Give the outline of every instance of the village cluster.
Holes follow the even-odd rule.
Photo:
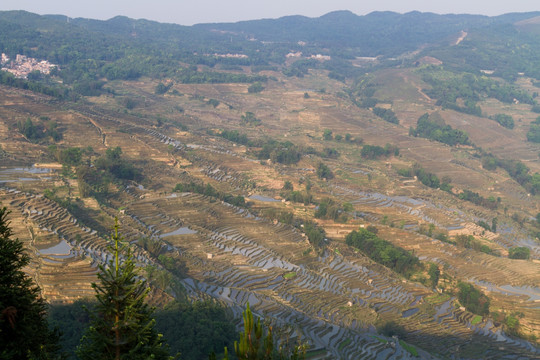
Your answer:
[[[6,54],[2,53],[1,56],[0,66],[1,70],[6,71],[12,73],[15,77],[22,78],[26,79],[31,72],[38,71],[44,74],[49,74],[53,68],[58,66],[51,63],[46,60],[40,61],[34,58],[28,57],[24,55],[17,54],[15,60],[10,59]]]

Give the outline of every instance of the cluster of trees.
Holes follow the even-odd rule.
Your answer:
[[[340,153],[334,148],[325,147],[322,151],[318,151],[312,147],[305,148],[297,145],[289,141],[279,141],[272,139],[249,139],[247,135],[236,130],[223,130],[219,131],[208,130],[208,134],[221,137],[233,142],[255,148],[260,147],[260,150],[255,151],[255,155],[258,159],[263,160],[269,159],[274,163],[289,165],[298,163],[304,154],[310,154],[319,156],[323,158],[329,158],[334,159],[339,157]]]
[[[396,124],[399,124],[399,120],[395,114],[391,109],[387,109],[379,107],[374,107],[373,109],[373,113],[377,116],[388,122]]]
[[[417,177],[420,182],[426,186],[436,189],[440,188],[440,189],[448,191],[452,188],[449,184],[449,178],[442,181],[438,178],[438,176],[433,173],[427,171],[421,167],[417,166],[413,166],[412,173]]]
[[[383,147],[376,145],[363,145],[361,152],[361,156],[366,159],[376,159],[381,157],[398,156],[399,154],[399,147],[389,144],[387,144]]]
[[[164,84],[163,82],[159,82],[158,85],[156,85],[154,92],[158,95],[162,95],[166,93],[170,90],[174,83],[172,82],[167,83],[169,84]]]
[[[91,147],[84,149],[76,147],[60,148],[54,146],[50,146],[49,149],[50,153],[56,158],[56,160],[64,166],[75,167],[81,165],[83,162],[83,155],[93,155],[93,150]]]
[[[322,136],[323,140],[328,141],[334,140],[333,139],[333,132],[329,129],[325,129]]]
[[[298,203],[302,203],[306,205],[313,203],[313,195],[308,191],[302,192],[298,190],[291,190],[290,192],[286,193],[285,194],[284,198],[288,201],[290,201]]]
[[[441,117],[434,114],[430,115],[426,113],[418,119],[416,128],[411,127],[409,131],[409,135],[417,137],[422,137],[447,144],[451,146],[460,145],[471,145],[467,134],[461,130],[453,129],[450,125],[446,125]]]
[[[318,162],[320,163],[317,166],[316,173],[319,179],[324,179],[329,180],[333,178],[335,176],[334,175],[330,168],[322,162]]]
[[[353,211],[353,207],[351,203],[340,204],[329,198],[319,201],[318,208],[314,215],[316,218],[323,219],[331,219],[342,223],[346,222],[348,217],[347,212]]]
[[[258,159],[264,160],[265,159],[269,159],[275,163],[279,163],[289,165],[298,163],[302,156],[302,150],[296,145],[289,141],[281,142],[272,139],[268,141],[263,145],[261,150],[257,154]]]
[[[253,112],[246,112],[245,114],[241,116],[241,120],[242,124],[252,126],[257,126],[261,124],[261,120],[257,118]]]
[[[234,195],[218,191],[214,187],[209,184],[191,182],[186,184],[181,183],[177,183],[173,191],[178,192],[190,192],[202,194],[211,197],[217,198],[232,205],[242,207],[246,206],[245,198],[240,195],[234,196]]]
[[[58,127],[57,121],[52,121],[47,117],[43,116],[38,119],[41,121],[34,123],[29,117],[25,121],[19,120],[17,123],[17,128],[21,134],[23,134],[28,140],[33,142],[37,142],[45,138],[49,137],[56,142],[62,139],[62,134]],[[43,122],[47,121],[47,125],[45,128]]]
[[[530,170],[524,163],[519,160],[506,160],[500,159],[491,154],[482,154],[482,165],[485,169],[492,170],[496,170],[498,166],[502,168],[507,172],[509,176],[521,185],[525,189],[533,194],[536,194],[540,192],[540,174],[538,173],[530,174]]]
[[[313,203],[313,196],[310,192],[311,188],[311,183],[306,184],[306,188],[304,192],[298,190],[294,190],[293,184],[289,181],[285,181],[284,185],[282,189],[281,196],[288,201],[292,201],[298,203],[303,203],[306,205]]]
[[[301,224],[300,220],[294,217],[293,213],[275,208],[266,208],[262,209],[260,213],[265,217],[271,219],[277,220],[281,223],[296,226],[294,227],[300,228],[300,224]]]
[[[299,217],[295,217],[292,213],[274,208],[264,209],[263,212],[266,217],[275,219],[282,223],[292,225],[300,231],[304,233],[313,247],[319,251],[323,251],[327,245],[325,230],[317,225],[315,222],[305,220]]]
[[[103,86],[107,83],[103,80],[91,79],[85,79],[80,80],[76,80],[73,84],[72,88],[75,93],[85,96],[98,96],[104,91]]]
[[[444,242],[456,245],[456,243],[448,238],[448,232],[445,230],[447,229],[435,231],[436,230],[436,226],[434,224],[430,223],[428,224],[420,224],[419,228],[418,228],[417,232],[421,234],[441,241]]]
[[[334,135],[332,131],[328,129],[325,129],[323,133],[323,140],[329,141],[333,140],[340,141],[345,140],[345,142],[350,143],[361,143],[364,141],[361,139],[355,139],[350,133],[346,133],[345,136],[344,136],[340,134],[336,134]]]
[[[530,258],[530,249],[526,247],[513,247],[508,250],[509,252],[509,258],[514,259],[524,259],[526,260]]]
[[[492,82],[486,90],[486,96],[493,98],[505,103],[510,104],[516,101],[522,103],[531,105],[535,104],[535,101],[532,95],[531,95],[525,91],[511,85],[503,84],[499,83],[493,79]]]
[[[398,174],[405,177],[411,177],[416,176],[419,181],[426,186],[436,189],[440,189],[444,191],[451,192],[452,187],[450,184],[451,179],[447,177],[443,177],[442,180],[435,174],[427,171],[417,164],[415,164],[410,168],[398,169]]]
[[[536,194],[540,192],[540,174],[535,172],[532,176],[529,172],[530,169],[520,161],[506,160],[501,162],[501,166],[507,171],[510,176],[526,189],[532,193],[532,194]]]
[[[283,70],[283,74],[289,77],[303,77],[308,74],[309,69],[318,67],[319,63],[316,59],[302,59],[294,62],[288,67]]]
[[[539,116],[532,122],[531,122],[529,130],[526,135],[528,141],[538,143],[540,143],[540,116]]]
[[[323,69],[328,70],[328,78],[343,82],[347,79],[353,79],[364,73],[361,68],[355,66],[350,63],[351,56],[344,54],[344,52],[340,52],[339,54],[334,54],[331,60],[328,60],[321,64]]]
[[[138,169],[134,167],[131,163],[122,158],[122,149],[118,147],[107,149],[105,155],[98,158],[94,162],[96,169],[108,172],[118,179],[127,180],[140,180],[142,177],[142,175]]]
[[[500,199],[498,200],[492,196],[485,198],[476,192],[470,190],[464,189],[463,191],[457,194],[458,198],[467,201],[471,202],[477,205],[485,207],[489,209],[497,209]]]
[[[226,139],[233,142],[244,145],[251,146],[253,145],[247,135],[239,132],[240,131],[234,130],[223,130],[219,132],[209,131],[210,136],[211,135],[216,135],[218,136]]]
[[[499,315],[503,315],[501,319],[498,315],[496,319],[496,320],[502,322],[505,326],[505,332],[510,335],[515,336],[519,336],[520,334],[520,323],[519,319],[524,317],[524,314],[520,312],[513,312],[509,314],[508,313],[505,317],[502,313],[496,313]]]
[[[380,101],[374,97],[375,93],[377,89],[377,86],[374,82],[373,75],[367,75],[359,76],[355,79],[354,83],[347,91],[349,96],[351,100],[357,106],[361,108],[374,108],[377,104]]]
[[[81,197],[93,197],[100,201],[105,201],[109,194],[110,184],[114,182],[115,180],[114,176],[108,172],[103,170],[98,170],[94,165],[94,167],[83,164],[76,167],[75,172],[78,182],[79,193]]]
[[[430,97],[437,99],[437,105],[469,114],[480,116],[482,115],[481,109],[476,103],[480,100],[481,96],[485,96],[497,99],[505,103],[512,103],[516,100],[523,103],[531,104],[535,103],[533,97],[526,92],[516,87],[499,82],[486,76],[479,76],[469,72],[454,72],[443,69],[439,67],[427,67],[420,71],[423,80],[432,86],[432,88],[424,90]],[[464,102],[464,106],[458,105],[457,100],[460,99]]]
[[[418,258],[405,250],[396,246],[389,242],[380,238],[375,234],[361,227],[358,231],[353,231],[346,236],[346,244],[359,250],[373,260],[387,267],[408,278],[419,269],[420,265]]]
[[[337,159],[340,155],[340,153],[334,148],[325,147],[321,153],[319,153],[319,156],[326,158]]]
[[[196,69],[190,67],[185,69],[176,75],[176,79],[181,82],[187,84],[209,84],[230,83],[264,83],[268,81],[268,77],[261,75],[251,75],[230,73],[211,71],[199,71]]]
[[[287,181],[282,190],[281,194],[287,201],[291,201],[299,203],[304,203],[305,205],[314,204],[317,206],[314,216],[319,219],[329,219],[344,223],[349,219],[347,213],[351,213],[354,209],[352,204],[348,202],[341,204],[336,202],[332,199],[326,198],[318,202],[314,201],[313,196],[309,191],[310,185],[306,186],[306,191],[302,192],[303,191],[294,190],[291,183]]]
[[[142,237],[137,241],[137,245],[146,250],[149,254],[155,258],[164,253],[167,251],[167,246],[159,239],[146,237]]]
[[[515,124],[513,117],[509,115],[503,114],[497,114],[495,115],[490,117],[490,119],[494,120],[502,126],[509,129],[513,129]]]
[[[452,187],[450,183],[451,179],[447,177],[443,177],[442,180],[436,175],[427,171],[418,165],[416,163],[412,168],[398,169],[398,174],[405,177],[409,177],[416,176],[421,183],[429,187],[436,189],[440,189],[449,193],[453,194]],[[496,209],[501,200],[500,198],[495,199],[494,197],[484,198],[479,194],[469,190],[465,189],[456,195],[459,199],[471,202],[477,205],[492,209]]]
[[[498,220],[495,216],[492,220],[492,224],[490,225],[486,222],[483,220],[479,220],[476,224],[482,227],[486,230],[494,232],[498,231],[497,230],[497,226]]]
[[[430,284],[432,288],[436,288],[438,284],[440,276],[440,272],[439,268],[437,264],[431,263],[428,269],[428,274],[430,278]]]
[[[27,80],[19,78],[17,78],[12,74],[8,72],[4,71],[0,71],[0,84],[12,87],[31,91],[44,94],[58,99],[65,99],[76,100],[77,96],[71,91],[66,87],[44,83],[43,81],[40,82]]]
[[[482,315],[488,315],[489,313],[490,299],[484,294],[479,290],[471,284],[460,282],[458,284],[458,299],[461,304],[469,311],[475,314]]]
[[[496,253],[487,245],[482,243],[471,235],[456,235],[454,243],[459,246],[469,249],[471,249],[492,255],[499,255]]]
[[[185,263],[178,254],[170,253],[168,254],[161,254],[157,256],[157,260],[163,267],[165,269],[175,275],[179,278],[185,278],[187,273],[187,269]],[[178,295],[177,287],[171,289]],[[165,290],[167,289],[167,285],[163,286],[161,283],[161,288]],[[156,269],[150,269],[151,271]],[[149,273],[149,271],[146,272]]]
[[[40,119],[43,120],[48,121],[48,124],[46,132],[48,136],[50,136],[52,140],[56,142],[60,141],[63,137],[62,132],[58,127],[58,125],[56,121],[54,121],[47,117],[41,115]]]
[[[264,87],[261,82],[257,81],[253,83],[248,87],[248,93],[259,93],[263,91],[264,89]]]
[[[500,164],[499,159],[494,156],[491,154],[487,154],[483,156],[482,157],[482,166],[484,169],[492,171],[497,169],[497,168]]]
[[[94,197],[100,201],[105,201],[108,194],[110,184],[114,181],[140,179],[142,178],[138,169],[124,159],[120,158],[121,148],[110,149],[109,155],[105,155],[94,161],[95,166],[91,166],[91,161],[90,156],[94,154],[92,147],[84,149],[73,147],[61,149],[54,145],[49,146],[49,147],[49,153],[58,161],[63,165],[63,175],[69,177],[76,177],[78,180],[78,186],[81,197]],[[115,153],[116,158],[112,159],[106,159]],[[83,161],[85,155],[89,157]],[[75,172],[72,171],[75,166]]]
[[[326,241],[326,234],[324,230],[315,223],[311,221],[305,221],[301,226],[309,241],[312,246],[316,249],[320,251],[324,250],[327,244]]]
[[[205,103],[215,108],[217,108],[219,106],[220,102],[219,100],[211,98],[212,99],[210,99]]]

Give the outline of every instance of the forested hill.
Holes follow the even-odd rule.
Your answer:
[[[244,83],[265,82],[267,77],[257,74],[263,70],[281,70],[288,76],[303,76],[311,69],[319,67],[328,70],[331,78],[342,81],[354,79],[367,72],[350,62],[361,57],[376,57],[380,60],[390,60],[376,66],[392,66],[402,64],[391,60],[405,54],[414,54],[406,59],[410,64],[427,54],[460,71],[478,72],[486,68],[508,80],[514,80],[521,72],[540,80],[536,64],[540,51],[540,43],[535,35],[537,26],[535,20],[540,12],[506,14],[495,17],[475,15],[443,15],[415,12],[401,14],[390,12],[376,12],[363,16],[358,16],[348,11],[333,12],[317,18],[296,16],[222,24],[204,24],[185,26],[132,19],[120,16],[104,21],[78,18],[72,19],[62,15],[38,15],[23,11],[0,12],[0,52],[5,53],[13,60],[17,54],[48,61],[59,66],[60,71],[53,73],[57,78],[34,76],[33,81],[41,81],[38,91],[65,97],[100,94],[105,81],[120,79],[131,80],[146,76],[153,78],[168,78],[184,83]],[[31,86],[4,77],[2,83],[27,88]],[[302,54],[296,61],[286,61],[289,53]],[[456,46],[456,41],[465,31],[467,38]],[[325,56],[324,62],[311,58],[318,55]]]
[[[358,16],[349,11],[338,11],[329,13],[318,18],[309,18],[301,16],[290,16],[277,19],[270,19],[247,21],[235,23],[205,24],[195,25],[195,28],[236,32],[242,33],[263,41],[286,42],[295,43],[299,41],[312,42],[319,46],[335,50],[339,48],[360,49],[358,56],[375,56],[382,55],[395,56],[407,51],[416,50],[420,45],[438,42],[460,31],[483,27],[492,24],[512,23],[539,15],[540,13],[531,13],[509,14],[493,17],[477,15],[441,15],[430,13],[423,13],[416,11],[403,14],[392,12],[373,12],[364,16]]]
[[[335,56],[395,56],[408,51],[414,51],[421,45],[439,43],[463,30],[467,31],[493,25],[512,24],[539,16],[540,12],[506,14],[495,17],[476,15],[440,15],[431,13],[411,12],[404,14],[389,12],[373,12],[364,16],[358,16],[349,11],[335,11],[314,19],[302,16],[288,16],[277,19],[268,19],[245,21],[234,23],[200,24],[192,26],[184,26],[118,16],[105,21],[79,18],[71,19],[62,15],[49,15],[41,16],[23,11],[0,11],[0,49],[5,53],[39,51],[58,45],[55,40],[63,42],[63,46],[76,46],[76,39],[86,44],[101,41],[123,40],[122,47],[148,45],[148,41],[159,44],[167,43],[181,47],[178,51],[234,51],[245,52],[260,47],[263,40],[267,47],[297,46],[299,41],[306,42],[310,48],[323,48]],[[87,51],[94,51],[93,47],[89,46]],[[84,49],[80,47],[79,52],[84,53]]]

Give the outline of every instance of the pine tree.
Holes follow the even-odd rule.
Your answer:
[[[58,343],[59,337],[57,332],[49,329],[47,321],[47,305],[41,296],[39,287],[34,284],[33,280],[22,271],[23,267],[29,264],[31,258],[25,253],[22,242],[17,239],[12,239],[12,231],[7,220],[8,211],[4,206],[0,211],[0,359],[50,359],[61,358],[58,354],[60,347]]]
[[[271,325],[267,327],[261,323],[261,319],[254,316],[250,309],[249,301],[243,314],[244,331],[239,334],[239,341],[234,341],[234,349],[238,360],[301,360],[305,359],[306,347],[304,344],[298,344],[291,349],[287,346],[281,346],[276,350],[273,336],[273,330]],[[229,360],[228,351],[225,346],[223,360]],[[214,352],[209,355],[209,360],[218,360]]]
[[[100,264],[99,283],[93,283],[92,286],[96,292],[97,303],[94,312],[90,314],[92,318],[91,323],[77,350],[78,357],[82,360],[107,360],[170,359],[168,348],[164,345],[162,337],[154,328],[155,321],[152,317],[153,309],[145,301],[149,289],[144,281],[138,277],[132,255],[126,247],[120,244],[121,238],[118,233],[118,223],[115,223],[113,239],[114,245],[113,251],[114,257],[109,262],[107,267]],[[125,260],[120,259],[120,252],[126,252]]]

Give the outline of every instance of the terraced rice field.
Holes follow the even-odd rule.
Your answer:
[[[294,229],[284,225],[257,218],[246,211],[202,196],[186,193],[178,196],[148,199],[134,203],[126,209],[126,215],[137,219],[158,236],[183,228],[193,230],[198,234],[171,235],[164,239],[185,253],[192,269],[206,269],[193,272],[192,280],[183,281],[191,292],[209,295],[228,304],[245,304],[248,300],[255,310],[272,317],[282,324],[296,323],[304,336],[312,340],[312,346],[316,348],[326,345],[329,356],[356,358],[367,351],[363,346],[352,351],[349,346],[340,346],[340,339],[359,337],[368,342],[365,346],[369,347],[373,340],[369,331],[372,322],[402,318],[402,324],[412,330],[409,341],[428,346],[427,336],[437,334],[448,342],[448,350],[467,343],[471,338],[486,343],[500,341],[517,353],[524,354],[531,350],[526,343],[515,343],[492,324],[470,325],[472,315],[455,308],[452,302],[431,305],[422,300],[433,293],[429,289],[394,278],[389,271],[363,258],[333,255],[306,258],[303,253],[308,245],[305,239]],[[283,275],[292,271],[297,275],[286,280]],[[451,354],[442,352],[442,357]],[[195,212],[194,208],[205,210]]]
[[[139,266],[160,266],[152,255],[135,244],[143,236],[163,243],[166,250],[180,255],[188,267],[187,277],[180,280],[190,297],[214,299],[228,305],[238,314],[248,301],[253,310],[278,324],[292,337],[308,341],[313,358],[344,359],[408,359],[414,357],[396,339],[379,336],[374,327],[393,320],[407,331],[405,340],[417,347],[421,358],[477,357],[515,359],[540,357],[540,351],[528,343],[507,337],[500,326],[487,319],[473,322],[473,315],[459,308],[453,297],[437,297],[437,293],[421,284],[408,281],[388,269],[349,249],[339,240],[331,241],[326,252],[317,254],[302,233],[294,227],[255,215],[251,209],[274,206],[306,213],[312,209],[299,209],[301,205],[260,201],[250,209],[236,207],[211,197],[192,193],[170,193],[176,183],[199,180],[247,197],[254,190],[245,184],[251,178],[246,168],[265,169],[271,184],[281,184],[290,172],[313,175],[310,171],[264,166],[224,140],[210,142],[199,136],[156,127],[148,119],[132,116],[120,116],[77,105],[70,111],[71,131],[89,134],[86,144],[98,150],[119,146],[127,157],[142,165],[148,180],[144,185],[133,182],[118,188],[118,197],[107,204],[97,204],[101,224],[110,224],[117,216],[124,239],[130,242]],[[419,225],[428,223],[450,230],[467,226],[487,217],[484,211],[475,207],[459,210],[442,194],[435,198],[395,195],[353,184],[344,184],[341,180],[333,184],[317,183],[318,189],[328,189],[335,199],[352,203],[357,213],[364,216],[353,225],[377,224],[380,237],[415,253],[421,260],[434,262],[452,276],[477,284],[503,304],[510,304],[537,320],[540,266],[536,261],[520,262],[464,249],[420,235],[414,231]],[[97,265],[106,263],[111,258],[107,236],[85,225],[66,210],[37,192],[25,190],[52,187],[61,180],[56,172],[32,174],[32,170],[17,172],[0,171],[0,203],[9,208],[15,235],[24,241],[32,255],[32,263],[28,270],[36,279],[48,301],[69,301],[94,294],[89,284],[96,279]],[[505,248],[521,243],[531,247],[534,258],[539,256],[539,248],[509,222],[501,222],[501,232],[488,240]],[[381,225],[384,215],[404,224],[403,229]],[[32,158],[29,151],[18,160]],[[392,136],[405,137],[394,129]],[[48,106],[38,103],[40,110],[45,111]],[[265,194],[280,188],[265,188]],[[66,145],[80,145],[75,141]]]

